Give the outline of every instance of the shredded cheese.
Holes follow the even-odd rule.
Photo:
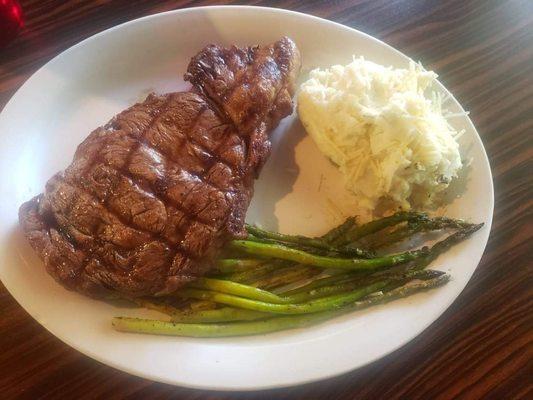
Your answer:
[[[326,69],[316,69],[311,72],[308,80],[301,85],[298,97],[298,112],[304,126],[322,152],[337,165],[344,176],[346,187],[358,196],[363,209],[374,210],[381,200],[387,199],[404,209],[429,207],[435,205],[439,194],[446,188],[462,166],[457,137],[461,134],[451,127],[443,113],[441,97],[428,90],[437,77],[435,73],[424,70],[421,65],[411,62],[409,69],[395,69],[358,58],[345,66],[336,65]]]

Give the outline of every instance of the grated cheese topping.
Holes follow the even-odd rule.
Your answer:
[[[438,200],[440,194],[457,175],[462,166],[457,139],[460,134],[450,126],[441,105],[442,98],[429,89],[438,76],[433,72],[427,71],[419,64],[411,62],[408,69],[396,69],[371,62],[361,57],[354,60],[346,66],[336,65],[326,69],[316,69],[311,72],[308,80],[301,85],[298,97],[298,111],[302,123],[321,151],[337,165],[344,177],[346,187],[356,195],[363,209],[374,210],[382,200],[386,199],[404,209],[433,207]]]

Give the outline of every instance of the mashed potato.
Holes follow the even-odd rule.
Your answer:
[[[374,210],[382,200],[388,200],[406,210],[412,207],[423,208],[434,206],[439,196],[457,174],[462,165],[457,141],[458,133],[448,123],[442,112],[439,97],[427,97],[428,88],[436,78],[437,74],[424,70],[419,64],[411,63],[409,69],[393,69],[359,58],[345,66],[336,65],[324,70],[316,69],[311,72],[308,80],[301,85],[298,97],[298,110],[301,121],[322,152],[337,165],[344,176],[347,189],[356,194],[362,209]]]

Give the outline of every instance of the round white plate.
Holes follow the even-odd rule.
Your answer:
[[[208,43],[248,45],[272,42],[285,34],[295,40],[303,56],[303,75],[313,67],[349,62],[354,54],[382,64],[406,67],[408,58],[380,41],[348,27],[307,15],[276,9],[248,7],[210,7],[181,10],[145,17],[110,29],[85,40],[56,57],[32,76],[13,97],[0,116],[0,274],[1,280],[18,302],[51,333],[88,356],[127,372],[154,380],[191,387],[227,390],[247,390],[288,386],[330,377],[368,364],[407,343],[439,317],[461,292],[477,266],[487,241],[493,212],[493,190],[490,169],[480,138],[468,117],[456,117],[450,121],[456,128],[466,130],[460,141],[464,156],[472,159],[464,193],[447,208],[448,215],[487,223],[481,231],[437,260],[435,266],[450,272],[454,279],[443,288],[338,318],[315,327],[252,337],[220,339],[199,339],[118,333],[111,329],[110,320],[114,315],[159,316],[152,312],[125,308],[90,299],[64,289],[50,278],[20,232],[17,222],[17,211],[20,204],[41,192],[47,179],[68,165],[76,147],[92,129],[103,124],[115,114],[146,96],[150,91],[165,92],[186,88],[182,76],[191,57]],[[286,232],[320,234],[353,212],[353,198],[344,191],[337,174],[306,135],[295,117],[285,119],[273,135],[273,153],[256,186],[256,193],[247,219]],[[451,97],[446,106],[453,112],[461,112],[461,106]]]

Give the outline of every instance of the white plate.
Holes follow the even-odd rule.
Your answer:
[[[391,352],[411,340],[439,317],[461,292],[477,266],[487,241],[493,212],[493,192],[490,168],[479,136],[468,117],[457,117],[452,121],[456,128],[465,130],[461,143],[464,155],[473,158],[465,193],[448,207],[447,215],[487,223],[482,230],[438,260],[434,265],[451,273],[453,281],[438,290],[342,317],[315,327],[253,337],[221,339],[193,339],[118,333],[111,329],[110,318],[115,315],[158,315],[95,301],[64,289],[51,279],[22,236],[17,225],[17,211],[20,204],[42,191],[45,182],[52,174],[68,165],[77,144],[94,128],[104,123],[117,112],[142,99],[149,91],[166,92],[186,87],[182,79],[189,58],[209,43],[249,45],[274,41],[284,34],[293,38],[302,52],[304,73],[312,67],[348,62],[354,53],[376,62],[401,67],[408,65],[407,57],[378,40],[350,28],[311,16],[282,10],[250,7],[208,7],[182,10],[150,16],[124,24],[93,36],[59,55],[34,74],[13,97],[0,115],[0,199],[0,278],[21,305],[48,330],[66,343],[93,358],[124,371],[154,380],[191,387],[227,390],[251,390],[299,384],[333,376],[363,366]],[[247,219],[287,232],[319,234],[352,212],[350,196],[343,192],[338,176],[304,132],[294,116],[285,120],[274,134],[273,153],[256,186],[256,193]],[[447,105],[454,113],[463,110],[452,97]]]

